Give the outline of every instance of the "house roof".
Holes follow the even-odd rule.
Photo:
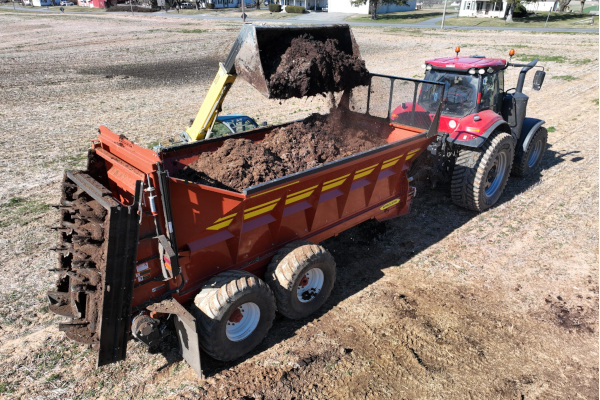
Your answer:
[[[425,63],[434,66],[432,67],[449,68],[453,68],[461,70],[467,70],[471,68],[486,68],[491,67],[495,69],[504,69],[506,66],[506,60],[502,59],[495,59],[479,57],[446,57],[442,58],[438,58],[426,61]]]

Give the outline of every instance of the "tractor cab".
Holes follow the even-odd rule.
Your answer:
[[[501,113],[504,85],[504,70],[507,66],[506,60],[498,59],[489,59],[477,56],[470,57],[456,57],[440,58],[426,61],[425,66],[426,71],[425,80],[445,83],[445,105],[442,111],[443,115],[461,118],[485,110],[491,110],[499,114]]]
[[[439,128],[440,132],[449,134],[450,139],[458,141],[466,141],[477,140],[480,133],[486,130],[502,119],[504,93],[504,71],[509,64],[503,59],[486,58],[481,56],[459,57],[457,48],[455,57],[446,57],[427,60],[424,65],[426,71],[424,80],[444,84],[444,96]],[[429,93],[428,86],[424,85],[415,105],[416,110],[422,109],[426,110],[432,118],[436,110],[430,109],[429,104],[439,104],[433,96],[440,95],[436,93]],[[403,118],[403,112],[411,108],[404,104],[395,110],[392,116],[392,122],[402,123]]]

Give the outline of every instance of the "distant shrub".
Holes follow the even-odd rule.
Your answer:
[[[213,9],[215,8],[215,4],[213,3],[206,3],[206,8],[209,9]]]
[[[272,12],[281,12],[282,7],[281,6],[280,4],[269,4],[268,7],[269,11]]]
[[[523,18],[527,17],[527,12],[526,7],[519,3],[517,3],[513,11],[513,17],[519,18]]]
[[[305,7],[299,6],[293,6],[289,5],[285,7],[286,14],[287,13],[305,13],[306,11]]]

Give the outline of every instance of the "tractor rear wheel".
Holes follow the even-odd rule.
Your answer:
[[[538,128],[528,145],[526,151],[523,151],[522,145],[517,145],[517,149],[515,151],[515,159],[512,171],[512,175],[522,177],[526,176],[533,172],[538,168],[540,164],[546,149],[548,136],[547,131],[544,127]]]
[[[200,344],[203,350],[213,358],[222,361],[230,361],[238,358],[255,348],[264,338],[271,327],[275,314],[275,300],[269,287],[260,279],[246,271],[227,271],[216,276],[208,281],[196,297],[192,306],[192,312],[196,318],[198,328]]]
[[[282,248],[267,267],[266,279],[275,296],[279,313],[291,319],[299,319],[307,317],[321,307],[328,298],[334,285],[336,275],[335,262],[332,256],[326,249],[319,245],[303,241],[298,241]]]
[[[454,203],[465,208],[481,212],[494,205],[500,197],[505,187],[510,173],[514,155],[514,141],[511,135],[501,132],[489,138],[481,149],[476,150],[466,149],[461,149],[456,160],[451,183],[451,196]]]

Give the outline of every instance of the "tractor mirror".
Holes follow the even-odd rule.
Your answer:
[[[541,89],[545,76],[545,71],[541,70],[537,70],[534,76],[533,83],[533,89],[538,91]]]

